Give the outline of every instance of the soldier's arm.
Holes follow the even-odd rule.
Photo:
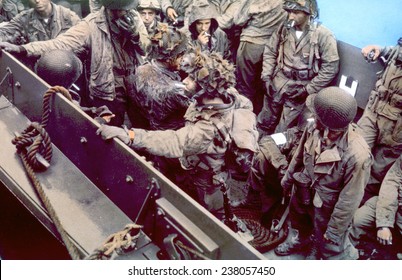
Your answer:
[[[346,161],[344,169],[345,169],[344,178],[343,182],[344,186],[340,194],[336,203],[327,227],[325,234],[328,239],[338,244],[340,243],[342,237],[347,230],[352,221],[353,216],[359,205],[364,193],[364,189],[368,182],[370,175],[370,171],[372,159],[370,153],[367,151],[354,151],[353,155]]]
[[[398,204],[402,202],[397,200],[399,199],[402,200],[402,155],[398,159],[392,166],[387,173],[381,185],[376,207],[376,228],[387,227],[392,228],[394,227],[396,214],[398,210]]]
[[[279,45],[280,41],[280,30],[282,30],[281,26],[276,32],[274,32],[268,41],[264,48],[263,57],[263,65],[262,69],[261,78],[263,81],[267,81],[272,79],[273,74],[277,64],[278,50]]]
[[[141,129],[132,129],[135,135],[131,145],[132,148],[137,149],[144,149],[148,152],[155,155],[171,158],[177,158],[188,155],[198,154],[206,152],[206,149],[214,139],[214,127],[204,121],[200,121],[195,124],[187,125],[179,130],[149,131]]]
[[[17,37],[18,39],[22,35],[22,31],[25,30],[25,27],[27,23],[28,18],[26,12],[23,12],[18,14],[10,21],[4,26],[0,28],[0,41],[12,43],[17,43]]]
[[[250,18],[249,11],[250,6],[252,3],[252,1],[244,0],[240,0],[240,3],[238,8],[236,12],[233,17],[233,24],[238,27],[242,27],[246,25]]]
[[[339,70],[339,57],[337,49],[337,44],[336,39],[332,33],[328,31],[323,31],[325,32],[321,32],[318,39],[320,67],[317,74],[306,87],[306,89],[309,94],[318,93],[322,89],[328,86],[331,82],[336,76]]]
[[[76,25],[72,27],[64,33],[60,35],[53,39],[46,41],[33,42],[22,46],[27,52],[28,56],[38,56],[45,52],[56,49],[71,50],[75,51],[78,50],[86,49],[90,47],[90,29],[87,22],[83,20]],[[96,46],[96,42],[92,42],[94,48]]]
[[[226,31],[230,30],[233,27],[234,23],[234,16],[239,9],[240,5],[240,1],[234,1],[226,10],[223,14],[216,18],[217,22],[218,20],[219,26],[220,28]]]

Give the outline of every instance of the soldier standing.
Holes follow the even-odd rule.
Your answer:
[[[274,249],[277,255],[287,255],[302,251],[310,246],[309,258],[340,259],[358,259],[358,254],[348,238],[348,229],[352,221],[354,213],[358,207],[370,174],[371,156],[368,146],[357,131],[356,126],[351,124],[357,112],[357,104],[355,99],[347,92],[337,87],[331,87],[321,90],[316,96],[311,96],[312,110],[316,119],[315,123],[309,123],[305,129],[299,145],[281,183],[286,193],[294,186],[296,190],[291,198],[289,217],[291,226],[287,240]]]
[[[316,93],[330,84],[338,72],[339,68],[339,59],[336,40],[331,31],[314,21],[318,15],[318,8],[315,0],[293,0],[285,2],[284,8],[288,13],[287,21],[282,24],[271,37],[270,41],[266,44],[263,57],[263,68],[261,77],[265,85],[266,93],[264,97],[264,106],[258,117],[258,124],[260,136],[284,131],[288,128],[295,126],[301,113],[305,107],[305,102],[308,95]]]
[[[358,122],[360,128],[363,136],[371,149],[374,157],[374,162],[372,167],[370,180],[366,188],[363,202],[373,196],[377,196],[382,181],[389,169],[402,152],[402,38],[400,38],[396,46],[382,48],[378,46],[370,45],[362,49],[362,53],[364,57],[368,57],[371,52],[373,56],[369,59],[376,60],[380,55],[386,58],[387,63],[382,73],[370,95],[369,100],[364,111],[363,115]]]
[[[89,56],[89,76],[90,106],[99,107],[106,105],[115,115],[110,124],[121,125],[124,121],[126,111],[131,121],[135,121],[135,117],[131,117],[129,109],[130,105],[128,96],[133,94],[135,70],[138,65],[139,55],[145,55],[145,50],[149,43],[145,27],[140,18],[139,14],[134,9],[138,3],[133,0],[102,0],[103,7],[96,13],[91,13],[84,19],[64,33],[51,40],[31,43],[25,45],[17,46],[2,42],[0,46],[7,51],[26,54],[30,56],[38,56],[45,52],[55,49],[71,50],[78,54]]]
[[[261,77],[264,47],[270,37],[286,18],[286,13],[283,9],[283,0],[274,0],[270,1],[262,0],[242,0],[233,20],[234,26],[241,28],[240,41],[239,47],[237,51],[236,62],[236,68],[237,88],[239,92],[251,100],[256,114],[260,113],[263,94],[263,87]]]

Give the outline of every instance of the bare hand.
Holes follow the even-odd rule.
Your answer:
[[[378,229],[377,234],[377,240],[380,244],[385,245],[392,245],[392,233],[390,229],[391,228],[385,227],[381,227],[383,228]]]
[[[373,61],[377,60],[380,54],[380,46],[373,45],[369,45],[365,47],[361,50],[362,55],[367,59],[371,51],[375,52],[374,53],[374,56],[370,59]]]
[[[178,15],[174,9],[170,7],[169,9],[168,7],[166,14],[167,12],[167,16],[171,21],[175,22],[177,17],[178,17]]]
[[[203,45],[204,45],[204,46],[208,44],[209,40],[209,39],[211,36],[211,35],[204,31],[200,33],[198,37],[198,41]]]

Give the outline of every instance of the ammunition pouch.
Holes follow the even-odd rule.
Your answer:
[[[283,75],[289,79],[297,81],[308,81],[314,78],[315,74],[313,70],[306,69],[302,70],[299,70],[284,66],[282,70]]]

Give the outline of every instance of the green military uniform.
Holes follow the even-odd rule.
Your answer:
[[[372,151],[374,158],[374,163],[371,172],[371,177],[368,185],[366,188],[365,200],[372,196],[378,195],[380,185],[385,175],[394,162],[402,152],[402,40],[400,39],[401,43],[394,47],[385,48],[380,52],[387,60],[387,65],[371,93],[364,112],[358,123],[362,130],[362,134]]]
[[[47,20],[43,19],[33,8],[22,12],[17,15],[5,26],[0,29],[0,40],[16,44],[24,44],[39,41],[44,41],[52,39],[65,32],[71,27],[77,24],[81,20],[76,13],[62,6],[58,5],[52,3],[52,16]]]
[[[264,82],[271,81],[276,90],[268,92],[264,97],[264,106],[258,117],[258,126],[261,134],[270,134],[274,132],[281,132],[297,124],[297,119],[303,110],[307,94],[315,94],[322,89],[330,84],[338,72],[339,68],[339,59],[336,40],[332,32],[322,25],[311,24],[303,33],[298,40],[294,28],[288,29],[282,25],[272,36],[265,48],[263,58],[263,68],[261,77]],[[293,96],[290,91],[299,86],[304,86],[306,91],[304,95],[300,96]]]
[[[379,246],[379,250],[384,249],[390,251],[395,249],[402,253],[402,156],[400,156],[394,163],[387,173],[381,186],[378,196],[375,196],[366,201],[364,205],[357,210],[354,216],[350,237],[356,247],[363,237],[367,237],[376,243],[377,230],[382,227],[386,227],[390,229],[392,233],[392,242],[393,248],[390,246]]]

